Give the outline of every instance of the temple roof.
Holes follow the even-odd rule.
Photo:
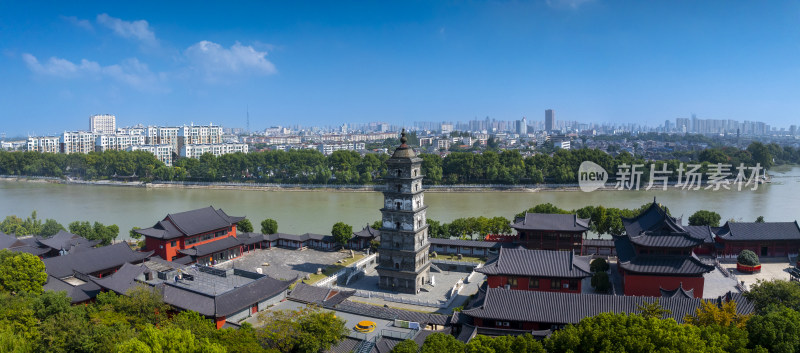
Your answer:
[[[455,246],[465,247],[482,248],[497,249],[501,247],[504,243],[499,242],[483,241],[456,239],[433,238],[429,237],[428,240],[430,244],[438,245]]]
[[[171,239],[183,236],[190,236],[229,227],[245,218],[245,217],[228,216],[222,209],[214,209],[211,205],[209,207],[183,212],[172,214],[168,214],[164,221],[159,221],[151,228],[136,230],[136,232],[145,236],[163,239]]]
[[[687,290],[682,287],[682,281],[678,287],[672,290],[666,290],[660,287],[661,296],[667,298],[679,297],[682,298],[694,298],[694,288]]]
[[[180,253],[196,257],[204,256],[212,254],[221,251],[242,245],[242,242],[237,238],[232,236],[228,236],[228,237],[192,247],[187,249],[179,250]]]
[[[576,214],[552,214],[530,213],[526,213],[524,217],[517,219],[511,227],[518,230],[548,230],[559,231],[582,232],[589,230],[590,219],[584,219],[578,218]]]
[[[717,231],[716,235],[721,239],[725,241],[740,241],[763,240],[800,240],[800,227],[796,221],[794,222],[766,222],[762,223],[750,222],[727,222]]]
[[[353,235],[357,237],[367,238],[371,238],[375,237],[376,238],[380,236],[380,231],[373,228],[369,226],[365,226],[362,230],[358,232],[354,232]]]
[[[709,226],[682,226],[680,220],[667,214],[665,210],[654,201],[648,208],[635,217],[631,218],[622,217],[622,221],[626,231],[626,235],[634,245],[644,247],[667,248],[690,248],[706,243],[713,243],[713,234]]]
[[[584,318],[594,316],[604,312],[619,313],[639,313],[638,307],[642,304],[658,302],[662,307],[670,311],[666,316],[682,323],[686,314],[694,314],[696,308],[700,307],[702,299],[694,298],[671,297],[667,298],[632,296],[626,296],[591,294],[579,294],[551,292],[513,290],[500,288],[492,288],[487,290],[487,295],[483,306],[461,312],[472,317],[494,320],[499,320],[561,324],[575,324]],[[729,293],[724,296],[711,300],[718,304],[732,300],[737,303],[737,314],[748,314],[754,311],[753,305],[738,293]]]
[[[619,266],[624,270],[637,273],[669,275],[700,275],[714,269],[713,265],[703,263],[701,260],[694,255],[661,255],[645,254],[637,256],[632,241],[628,237],[622,236],[615,236],[614,238]],[[673,237],[662,237],[667,239]]]
[[[97,248],[90,248],[78,253],[71,253],[66,255],[43,259],[46,268],[46,272],[53,277],[60,278],[71,276],[76,272],[88,275],[94,273],[118,267],[128,262],[139,262],[151,256],[154,251],[146,252],[140,252],[132,250],[126,243],[119,243],[111,245]]]
[[[524,276],[570,278],[582,278],[591,276],[589,266],[590,256],[576,256],[572,252],[543,250],[530,250],[522,248],[500,248],[499,255],[496,260],[490,262],[474,271],[490,275],[503,275]]]
[[[51,237],[47,238],[41,237],[37,237],[36,240],[40,243],[50,248],[57,250],[70,250],[77,247],[85,247],[87,248],[92,247],[100,243],[100,240],[89,240],[78,235],[70,233],[61,229],[60,231]]]

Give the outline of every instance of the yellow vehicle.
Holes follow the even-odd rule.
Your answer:
[[[365,333],[373,332],[376,328],[376,323],[374,322],[365,320],[360,322],[355,326],[355,330],[358,332]]]

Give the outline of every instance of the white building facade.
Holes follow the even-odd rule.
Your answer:
[[[90,131],[94,133],[101,134],[114,134],[116,131],[116,119],[114,115],[106,114],[100,114],[96,115],[90,115]]]

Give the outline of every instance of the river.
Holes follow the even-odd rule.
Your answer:
[[[107,224],[117,224],[120,228],[120,239],[128,239],[128,230],[135,226],[147,228],[168,214],[214,205],[232,215],[247,216],[258,230],[263,219],[272,218],[278,221],[280,232],[298,234],[306,232],[328,234],[333,224],[339,221],[351,224],[355,231],[380,218],[379,209],[382,205],[382,194],[378,192],[316,191],[258,191],[168,188],[146,188],[40,183],[20,181],[1,181],[0,186],[0,215],[15,215],[25,218],[35,209],[41,219],[52,218],[65,225],[76,220],[98,221]],[[659,202],[669,207],[674,216],[684,215],[684,221],[697,210],[706,209],[718,212],[724,221],[733,218],[744,221],[752,221],[762,214],[769,221],[793,221],[799,218],[800,192],[800,167],[795,166],[771,170],[772,183],[759,186],[757,190],[727,191],[686,190],[650,191],[597,191],[589,193],[578,191],[511,192],[427,192],[425,200],[429,207],[427,214],[428,218],[448,223],[456,218],[475,216],[501,216],[511,219],[515,214],[536,204],[548,202],[565,209],[574,209],[589,205],[603,205],[607,207],[635,208],[657,197]]]

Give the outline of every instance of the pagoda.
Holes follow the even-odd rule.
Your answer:
[[[379,276],[379,288],[404,293],[418,293],[423,286],[430,282],[430,261],[428,257],[429,244],[428,239],[428,226],[426,222],[426,208],[422,183],[423,177],[421,171],[422,159],[417,156],[413,149],[408,146],[405,129],[400,138],[401,144],[386,162],[387,167],[386,188],[384,192],[384,204],[382,210],[382,226],[380,230],[381,241],[379,246],[377,271]]]

